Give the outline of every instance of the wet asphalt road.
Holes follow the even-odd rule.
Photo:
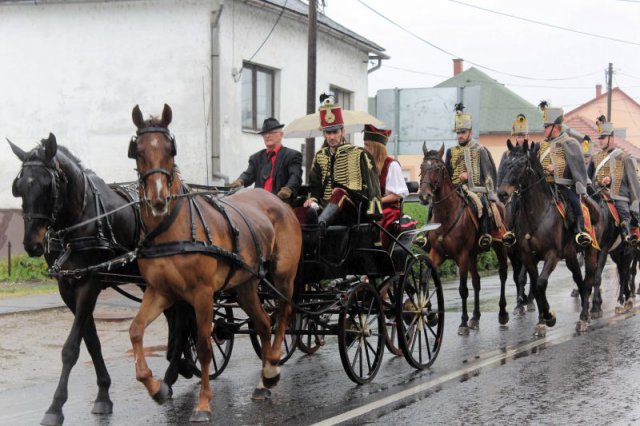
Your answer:
[[[281,383],[273,390],[272,400],[254,403],[250,396],[258,379],[260,363],[246,337],[237,338],[230,364],[221,376],[213,382],[213,424],[236,425],[259,424],[311,424],[325,420],[350,424],[515,424],[630,424],[640,421],[640,410],[635,403],[640,386],[637,353],[640,349],[639,317],[632,314],[616,317],[613,312],[616,290],[614,269],[607,267],[604,278],[605,317],[593,322],[594,330],[578,337],[574,330],[579,308],[576,300],[569,297],[571,284],[569,271],[561,264],[553,275],[549,285],[550,302],[558,317],[558,324],[548,331],[546,338],[534,338],[533,331],[538,312],[511,319],[507,326],[499,326],[497,319],[498,282],[495,277],[483,278],[481,329],[463,338],[456,334],[460,318],[457,283],[447,283],[445,294],[447,311],[443,349],[431,369],[417,373],[404,360],[385,353],[385,359],[374,383],[356,387],[347,377],[342,369],[336,341],[329,337],[326,346],[311,357],[297,353],[283,366]],[[187,424],[199,390],[198,381],[181,379],[174,386],[174,398],[161,407],[148,397],[142,385],[136,382],[132,358],[106,360],[113,382],[111,389],[115,412],[109,416],[93,416],[90,412],[96,389],[94,371],[82,363],[82,356],[71,377],[69,402],[65,406],[66,425],[142,425]],[[53,380],[41,384],[0,392],[0,425],[38,424],[49,403],[56,384]],[[156,375],[163,373],[167,361],[159,353],[147,359]],[[511,314],[514,307],[514,290],[508,281],[508,309]],[[129,348],[128,337],[124,334],[121,343],[123,353]],[[373,409],[363,414],[349,412],[362,407]],[[407,398],[393,401],[402,392],[410,394]]]

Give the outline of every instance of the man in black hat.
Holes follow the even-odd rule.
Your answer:
[[[300,187],[302,178],[302,157],[301,152],[282,146],[284,124],[280,124],[276,118],[271,117],[264,120],[261,132],[266,148],[257,152],[250,157],[248,167],[236,180],[231,183],[231,188],[237,188],[249,186],[255,182],[255,187],[264,189],[275,194],[284,201],[290,203],[294,200]]]

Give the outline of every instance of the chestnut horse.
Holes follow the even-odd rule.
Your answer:
[[[556,322],[556,316],[550,309],[546,294],[549,277],[560,259],[565,259],[580,293],[582,307],[579,320],[576,324],[576,331],[581,332],[588,331],[590,322],[589,307],[589,300],[597,270],[598,252],[593,246],[583,248],[584,254],[585,276],[584,280],[577,258],[578,247],[574,240],[574,234],[565,228],[564,220],[557,210],[551,188],[546,181],[546,175],[537,157],[539,144],[530,145],[525,141],[521,149],[511,151],[512,161],[507,165],[499,192],[504,196],[518,197],[519,207],[515,213],[515,222],[516,245],[522,261],[532,278],[531,283],[534,289],[539,315],[539,321],[535,329],[535,335],[546,335],[546,326],[553,327]],[[599,208],[595,202],[589,199],[587,201],[592,223],[595,227],[597,240],[601,239],[603,223]],[[538,274],[537,265],[538,261],[543,261],[542,272]]]
[[[452,258],[458,267],[460,276],[459,291],[462,301],[462,319],[458,331],[458,335],[469,335],[469,328],[475,329],[479,328],[480,310],[479,294],[480,290],[480,276],[477,269],[477,257],[480,252],[477,242],[479,237],[479,227],[474,218],[475,214],[455,189],[443,160],[444,146],[438,151],[429,151],[423,146],[424,157],[421,166],[420,197],[424,200],[429,199],[432,212],[430,223],[441,223],[441,227],[428,233],[428,239],[431,247],[429,255],[436,268],[447,258]],[[505,285],[508,271],[507,252],[501,242],[493,241],[492,247],[498,259],[499,265],[499,275],[501,284],[499,304],[499,323],[503,325],[509,321],[509,315],[506,308]],[[474,294],[474,304],[473,315],[470,321],[467,310],[467,300],[468,294],[467,275],[470,270]],[[504,207],[500,204],[501,209],[504,217]]]
[[[213,301],[216,291],[234,288],[238,302],[248,315],[261,340],[262,348],[262,372],[253,396],[255,400],[269,398],[269,388],[278,383],[280,354],[285,331],[292,309],[291,301],[302,245],[300,226],[291,208],[274,195],[261,189],[246,190],[219,200],[182,196],[183,186],[175,165],[176,143],[168,128],[173,115],[170,107],[165,104],[161,117],[145,121],[137,105],[131,114],[138,133],[129,146],[129,157],[135,158],[139,175],[142,222],[149,232],[138,256],[138,263],[142,275],[149,284],[138,313],[130,326],[130,335],[136,362],[136,376],[158,403],[162,403],[167,397],[164,384],[153,376],[146,362],[142,342],[145,328],[165,309],[181,298],[195,308],[198,332],[197,351],[202,371],[201,387],[198,402],[190,420],[208,422],[211,418],[210,402],[212,394],[208,377],[211,352]],[[260,301],[256,288],[266,274],[281,297],[274,341],[271,341],[271,321]]]
[[[50,134],[37,147],[27,153],[9,141],[12,150],[22,163],[21,171],[13,182],[13,195],[22,199],[22,213],[24,220],[24,248],[30,257],[44,256],[49,267],[55,266],[65,270],[80,270],[112,259],[135,248],[138,242],[140,225],[135,205],[128,205],[128,200],[108,186],[103,180],[82,166],[80,162],[66,147],[58,145],[54,135]],[[98,294],[111,283],[103,281],[98,274],[83,273],[57,276],[60,297],[75,316],[72,327],[62,349],[62,370],[52,402],[40,424],[45,425],[60,425],[64,419],[62,410],[68,396],[68,382],[71,371],[78,359],[83,339],[93,362],[97,378],[98,394],[92,409],[93,414],[111,414],[113,405],[109,395],[111,380],[104,361],[93,315]],[[181,353],[189,354],[187,320],[193,316],[193,310],[187,305],[182,304],[166,313],[170,328],[168,357],[170,364],[165,375],[165,381],[171,385],[176,381],[179,372],[189,378],[188,365],[180,360]],[[120,268],[114,268],[112,272],[134,276],[140,275],[134,262]],[[57,233],[81,223],[85,224],[56,238]],[[97,216],[117,209],[116,213],[94,221]]]

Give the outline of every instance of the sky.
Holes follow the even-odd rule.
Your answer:
[[[380,89],[432,87],[453,75],[453,58],[463,58],[465,70],[475,66],[535,105],[544,99],[569,111],[595,97],[595,86],[600,83],[606,91],[605,70],[613,62],[613,87],[619,87],[640,103],[640,0],[436,0],[325,0],[325,14],[335,21],[381,46],[392,59],[382,61],[382,68],[369,74],[369,95],[374,96]],[[525,21],[504,15],[510,15],[530,21]]]

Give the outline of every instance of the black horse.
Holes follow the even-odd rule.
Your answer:
[[[560,213],[556,211],[555,202],[551,187],[545,182],[546,175],[537,157],[539,145],[535,144],[530,148],[526,141],[521,151],[512,150],[514,159],[506,168],[499,192],[502,197],[508,196],[517,197],[519,204],[515,218],[517,246],[522,261],[532,279],[533,292],[538,306],[539,320],[535,332],[538,336],[546,334],[546,327],[556,325],[556,316],[550,309],[546,294],[548,279],[560,259],[564,258],[580,293],[582,307],[576,329],[580,332],[588,331],[590,321],[589,310],[589,300],[597,268],[597,250],[592,247],[584,247],[585,278],[583,279],[577,256],[578,247],[574,240],[573,233],[566,229]],[[591,199],[587,203],[596,230],[602,230],[602,219],[598,206]],[[540,260],[544,262],[542,271],[538,277],[537,264]]]
[[[619,288],[618,295],[618,306],[614,309],[617,314],[627,313],[633,306],[633,290],[630,282],[631,270],[631,265],[636,253],[636,249],[623,241],[620,232],[620,227],[616,225],[615,219],[609,209],[607,201],[601,192],[597,192],[591,197],[599,204],[603,218],[603,225],[602,236],[599,241],[601,250],[598,257],[597,271],[594,280],[591,314],[592,318],[598,318],[602,316],[602,299],[600,289],[602,272],[609,254],[617,267]]]
[[[15,197],[21,197],[24,222],[24,248],[31,257],[44,256],[48,265],[68,270],[80,270],[106,261],[136,248],[140,231],[140,219],[135,205],[124,207],[129,201],[113,190],[91,171],[83,168],[79,160],[63,146],[58,146],[54,135],[50,134],[41,144],[27,153],[10,142],[11,149],[22,162],[22,168],[13,183],[12,191]],[[93,414],[111,414],[113,405],[109,396],[110,378],[102,354],[93,314],[98,295],[108,284],[92,273],[79,276],[61,276],[57,279],[60,294],[65,304],[74,313],[74,322],[62,350],[63,369],[52,402],[40,424],[47,425],[61,425],[64,420],[62,408],[68,397],[67,387],[69,375],[79,356],[80,344],[83,338],[93,362],[97,376],[98,394],[92,410]],[[188,346],[188,322],[194,317],[193,310],[186,304],[166,313],[170,328],[167,358],[171,361],[165,377],[165,383],[174,384],[180,372],[188,378],[192,373],[192,363]],[[117,271],[122,274],[139,276],[136,261]],[[70,231],[60,239],[52,237],[56,232],[86,222],[87,223]],[[119,207],[123,208],[112,215],[96,220],[90,220]],[[188,355],[181,361],[183,352]]]

